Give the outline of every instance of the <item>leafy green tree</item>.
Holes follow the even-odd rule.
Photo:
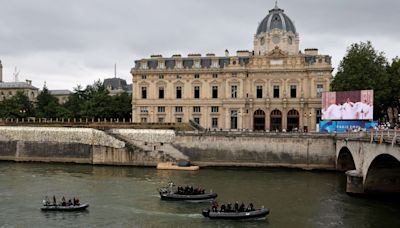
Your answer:
[[[57,109],[60,106],[57,98],[50,94],[46,86],[44,86],[42,91],[40,93],[37,98],[36,115],[36,117],[43,118],[53,118],[58,117]]]
[[[377,52],[369,41],[367,43],[361,42],[358,44],[353,44],[349,47],[345,56],[338,67],[338,71],[331,84],[332,90],[337,91],[364,90],[373,89],[375,98],[374,105],[374,118],[382,118],[385,114],[388,106],[391,102],[387,99],[390,94],[389,78],[386,70],[388,63],[383,53],[381,52]]]
[[[392,61],[391,65],[387,68],[388,76],[389,95],[387,98],[389,103],[390,103],[389,107],[393,108],[391,109],[393,110],[397,109],[398,112],[400,109],[400,59],[397,57],[392,60]],[[394,112],[393,114],[395,119],[396,118],[398,113]]]
[[[29,99],[24,93],[23,91],[17,91],[16,95],[8,99],[3,100],[0,104],[0,117],[3,118],[22,118],[33,117],[35,113],[34,112],[34,107],[32,103]]]

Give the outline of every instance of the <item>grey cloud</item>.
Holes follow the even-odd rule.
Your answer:
[[[112,76],[114,63],[118,63],[118,71],[121,77],[130,80],[129,72],[136,59],[145,58],[152,54],[160,54],[167,56],[177,53],[185,55],[189,53],[215,53],[221,56],[226,48],[233,53],[237,50],[252,49],[253,36],[260,21],[267,15],[269,9],[274,7],[274,1],[257,0],[247,1],[221,0],[118,0],[114,1],[104,0],[67,1],[57,0],[0,0],[2,8],[0,24],[0,57],[6,70],[7,78],[11,77],[13,66],[19,66],[40,88],[44,80],[54,89],[70,89],[78,84],[88,84],[99,78]],[[336,1],[324,0],[282,0],[277,3],[294,22],[300,35],[300,44],[302,49],[310,47],[319,48],[321,53],[332,55],[335,68],[352,42],[371,40],[378,50],[386,52],[389,59],[397,55],[400,48],[398,38],[400,34],[397,24],[400,19],[398,12],[400,2],[387,0],[376,1],[370,0],[340,0]]]

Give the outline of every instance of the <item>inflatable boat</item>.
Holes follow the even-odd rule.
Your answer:
[[[269,214],[269,209],[263,208],[259,209],[257,209],[253,211],[239,212],[215,212],[208,210],[210,209],[204,210],[202,212],[203,216],[212,219],[247,219],[262,218]]]

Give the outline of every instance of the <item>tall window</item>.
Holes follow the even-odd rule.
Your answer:
[[[183,118],[179,117],[177,118],[176,119],[177,124],[178,123],[182,123],[182,119]]]
[[[159,75],[159,79],[164,79],[164,75]]]
[[[217,106],[212,106],[211,108],[211,112],[214,113],[218,113],[219,111],[219,107]]]
[[[141,90],[141,98],[143,99],[147,99],[147,87],[142,87]]]
[[[318,124],[321,120],[322,113],[321,115],[321,109],[316,109],[316,123]]]
[[[183,107],[181,106],[176,106],[175,108],[175,112],[178,113],[182,113],[183,111]]]
[[[237,110],[231,110],[231,129],[236,129],[238,128],[237,124],[238,126],[237,122],[238,124],[237,114],[238,114]]]
[[[158,108],[158,112],[161,113],[165,113],[165,106],[159,106]]]
[[[148,77],[145,75],[143,75],[141,76],[142,80],[144,80]]]
[[[147,118],[146,117],[142,117],[141,119],[141,123],[147,123]]]
[[[218,74],[214,73],[213,76],[213,78],[218,78]]]
[[[316,93],[317,91],[317,97],[322,97],[322,92],[323,94],[324,90],[323,84],[317,84],[317,88]]]
[[[176,99],[181,99],[182,97],[182,87],[181,86],[177,86],[176,89]]]
[[[164,99],[164,87],[159,87],[159,99]]]
[[[262,98],[263,96],[263,87],[261,85],[257,85],[259,86],[256,86],[256,97],[258,98]]]
[[[212,86],[212,97],[213,99],[218,98],[218,86]]]
[[[194,89],[194,97],[195,99],[199,99],[200,97],[200,87],[199,86],[195,86]]]
[[[199,106],[194,106],[193,108],[193,112],[196,113],[200,113],[201,111],[201,107]]]
[[[273,98],[279,98],[279,86],[278,85],[274,85],[273,88]]]
[[[297,90],[296,85],[291,85],[290,88],[290,97],[292,98],[296,98],[297,94]]]
[[[212,118],[212,128],[218,128],[218,118]]]
[[[195,79],[199,79],[200,77],[200,75],[199,74],[195,74],[194,77]]]
[[[235,85],[231,86],[231,98],[237,98],[237,87],[238,86]]]

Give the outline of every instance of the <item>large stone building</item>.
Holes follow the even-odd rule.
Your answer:
[[[127,84],[126,80],[119,78],[116,77],[112,78],[108,78],[104,80],[104,87],[108,90],[110,95],[113,96],[118,95],[124,92],[126,92],[129,94],[133,93],[132,92],[132,85],[128,84]]]
[[[275,6],[261,22],[254,37],[254,51],[237,51],[236,55],[230,55],[227,50],[224,57],[218,57],[213,54],[207,54],[203,57],[199,54],[190,54],[187,58],[177,54],[169,58],[164,58],[160,55],[154,55],[150,58],[135,61],[135,66],[131,71],[133,78],[133,103],[132,117],[134,122],[188,122],[192,120],[206,128],[215,129],[293,130],[315,130],[321,114],[321,95],[323,91],[328,90],[332,76],[331,56],[325,55],[320,55],[317,49],[307,49],[303,52],[299,51],[299,45],[300,39],[293,22],[281,9]]]
[[[0,59],[0,101],[10,98],[15,95],[16,95],[18,91],[22,91],[29,99],[31,101],[36,101],[36,99],[38,95],[39,89],[33,86],[31,81],[30,80],[26,80],[26,82],[4,82],[3,79],[3,67]]]

